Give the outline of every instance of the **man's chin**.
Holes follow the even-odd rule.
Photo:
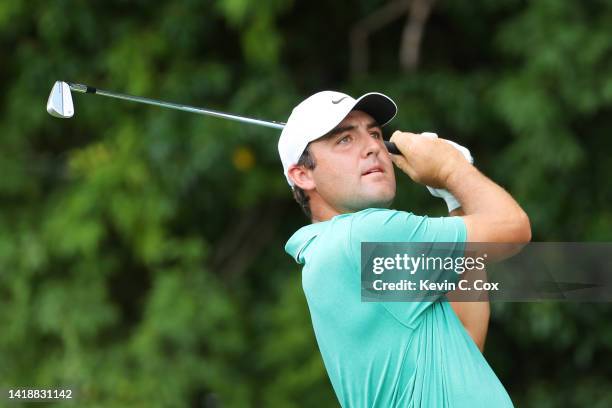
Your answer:
[[[386,192],[385,194],[379,194],[368,197],[364,197],[364,198],[358,206],[360,208],[357,210],[361,210],[369,208],[389,208],[391,205],[395,197],[395,193]]]
[[[366,193],[366,197],[374,204],[375,203],[381,207],[385,207],[390,206],[395,197],[396,191],[394,186],[386,185],[379,185],[381,186],[376,186]]]

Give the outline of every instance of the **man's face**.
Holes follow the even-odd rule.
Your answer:
[[[351,111],[343,121],[326,137],[317,140],[310,145],[310,152],[314,158],[316,165],[311,174],[317,193],[330,205],[340,213],[358,211],[366,208],[379,207],[388,207],[394,198],[396,190],[395,176],[392,162],[384,145],[382,132],[380,127],[370,115],[361,111]]]

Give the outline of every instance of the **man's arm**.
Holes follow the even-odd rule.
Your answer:
[[[461,210],[456,215],[462,215],[466,226],[468,242],[482,242],[517,243],[528,242],[531,238],[531,229],[527,215],[511,196],[502,188],[483,175],[474,166],[458,166],[457,170],[447,178],[446,186],[462,205]],[[490,305],[488,301],[481,300],[476,302],[451,302],[452,307],[464,326],[481,351],[483,351],[487,332],[490,314]],[[502,247],[498,247],[500,252],[493,256],[501,257],[511,255],[518,247],[509,245],[510,253]],[[481,273],[485,275],[477,278],[486,280],[486,271],[471,271],[471,273]]]
[[[531,240],[531,231],[527,215],[507,192],[480,173],[475,167],[462,166],[447,180],[447,187],[462,205],[465,214],[463,218],[466,225],[468,242],[522,243]],[[468,332],[482,351],[484,347],[490,313],[490,306],[488,301],[476,302],[450,302],[454,310]],[[496,247],[498,251],[492,257],[503,257],[511,255],[517,250],[518,246],[513,245],[506,248],[500,246]]]
[[[482,300],[472,302],[464,301],[449,301],[455,313],[462,323],[464,327],[482,353],[483,352],[487,334],[490,316],[490,305],[488,299],[480,299]],[[476,279],[481,279],[486,282],[486,271],[470,270],[463,273],[463,278],[472,282]],[[447,294],[448,299],[452,299],[456,296],[463,296],[462,290],[456,290]],[[461,207],[450,212],[450,216],[464,216],[465,214]]]
[[[465,214],[463,218],[466,225],[468,242],[517,243],[525,243],[531,240],[531,230],[528,216],[514,199],[502,188],[486,177],[473,166],[469,165],[459,165],[455,171],[448,176],[446,183],[446,187],[459,201]]]
[[[531,240],[531,230],[529,220],[526,214],[518,204],[506,191],[486,177],[473,166],[455,149],[440,139],[430,139],[417,134],[395,132],[390,140],[398,146],[403,156],[392,155],[392,161],[415,181],[437,188],[447,188],[457,199],[463,207],[450,215],[462,215],[466,226],[468,242],[526,243]],[[490,312],[488,300],[477,302],[450,302],[454,310],[468,332],[480,349],[483,349],[487,331]],[[499,253],[491,254],[493,258],[508,256],[516,252],[517,246],[510,246],[506,249],[500,247]]]
[[[466,225],[468,242],[511,243],[525,243],[531,240],[531,230],[529,220],[526,214],[514,199],[502,188],[486,177],[467,161],[460,152],[441,139],[430,139],[421,135],[396,131],[391,138],[403,155],[391,155],[394,163],[415,181],[436,188],[445,188],[451,192],[461,204],[465,214],[463,218]]]

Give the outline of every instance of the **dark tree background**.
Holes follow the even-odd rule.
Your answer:
[[[431,0],[302,2],[277,0],[70,1],[2,0],[0,12],[0,387],[71,387],[76,391],[77,405],[91,407],[220,407],[325,407],[338,406],[318,352],[301,287],[299,268],[282,249],[291,233],[307,222],[292,199],[277,154],[278,131],[75,93],[76,116],[70,120],[53,119],[43,109],[52,83],[60,78],[106,89],[283,121],[300,99],[322,89],[337,89],[356,95],[377,89],[397,100],[401,111],[388,130],[433,131],[470,147],[479,168],[510,191],[530,214],[535,241],[609,241],[612,236],[612,137],[612,1]],[[485,355],[519,407],[612,407],[612,310],[609,304],[541,303],[495,303]],[[444,215],[445,205],[403,175],[398,175],[399,193],[394,207],[421,214]]]

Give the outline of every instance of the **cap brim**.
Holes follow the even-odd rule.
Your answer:
[[[357,99],[357,102],[351,110],[359,110],[367,113],[374,118],[381,127],[389,123],[397,114],[397,107],[393,100],[381,93],[372,92],[365,94]]]

